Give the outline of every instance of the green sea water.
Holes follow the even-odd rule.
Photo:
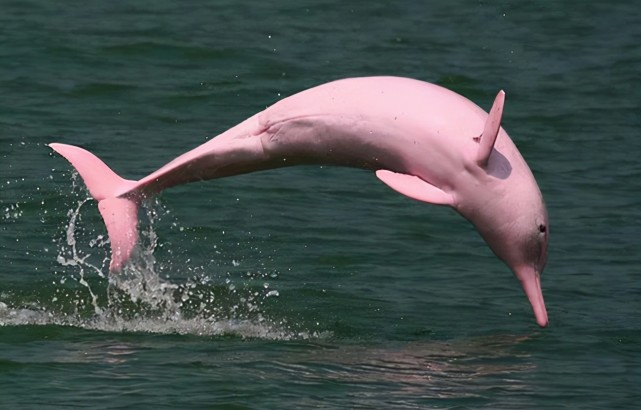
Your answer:
[[[90,1],[0,0],[0,409],[145,408],[347,408],[634,409],[641,400],[641,6],[632,1],[589,2],[369,1]],[[141,230],[142,245],[134,266],[120,277],[107,277],[108,242],[97,208],[70,166],[45,145],[54,141],[80,145],[97,154],[123,177],[137,179],[289,94],[338,78],[371,75],[403,75],[446,86],[488,109],[499,88],[508,93],[503,124],[537,177],[549,210],[551,239],[543,286],[551,326],[539,329],[517,280],[491,252],[473,228],[452,210],[418,203],[390,191],[367,171],[313,166],[275,170],[172,188],[144,208]]]

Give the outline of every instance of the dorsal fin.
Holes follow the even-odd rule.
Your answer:
[[[480,138],[480,143],[477,154],[477,163],[484,168],[487,164],[498,134],[500,128],[505,98],[505,93],[502,89],[498,93],[495,99],[485,124],[483,132]]]

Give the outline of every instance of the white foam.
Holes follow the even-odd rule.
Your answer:
[[[79,317],[53,313],[46,310],[36,309],[12,308],[0,301],[0,326],[52,325],[76,327],[81,329],[120,333],[124,332],[162,334],[171,334],[205,336],[217,336],[230,335],[245,338],[255,338],[273,340],[307,339],[321,336],[306,332],[294,332],[269,323],[264,320],[217,320],[213,318],[196,318],[186,319],[178,317],[168,320],[164,318],[127,318],[106,312],[106,314],[98,315],[88,319]]]

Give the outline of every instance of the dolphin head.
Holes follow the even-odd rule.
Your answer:
[[[531,171],[520,153],[507,134],[500,126],[505,95],[502,90],[497,96],[486,122],[483,132],[478,140],[479,145],[475,160],[471,167],[476,177],[467,196],[474,200],[462,205],[458,210],[473,223],[493,252],[509,266],[519,280],[530,302],[538,324],[542,327],[548,326],[548,319],[541,288],[541,275],[546,264],[549,233],[548,216],[541,192]]]
[[[549,323],[541,288],[541,275],[547,261],[547,255],[549,232],[548,218],[545,206],[540,196],[536,198],[521,197],[516,200],[507,196],[498,198],[490,205],[493,210],[480,218],[486,223],[475,224],[481,235],[495,254],[506,263],[520,281],[524,291],[531,305],[538,324],[543,328]],[[538,187],[533,183],[530,188],[538,191]]]

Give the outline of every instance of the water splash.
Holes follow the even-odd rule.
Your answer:
[[[247,272],[240,277],[229,272],[222,271],[214,264],[199,266],[188,259],[184,261],[166,245],[163,249],[162,260],[156,261],[156,254],[159,244],[156,227],[160,220],[171,213],[156,200],[142,206],[140,242],[129,265],[119,275],[108,275],[109,239],[103,234],[96,210],[86,203],[93,204],[75,173],[72,178],[76,200],[67,214],[67,222],[58,244],[57,262],[61,268],[56,273],[52,294],[45,303],[42,298],[27,305],[18,298],[0,294],[0,325],[61,325],[105,331],[193,334],[210,336],[231,334],[243,337],[280,339],[316,337],[314,333],[296,330],[284,319],[274,319],[265,313],[265,306],[280,294],[271,284],[278,276],[273,272]],[[239,262],[234,258],[229,258],[234,268],[238,268]],[[176,220],[171,226],[180,225]]]
[[[76,208],[69,211],[68,215],[70,218],[66,231],[66,243],[71,252],[71,257],[66,259],[62,253],[57,254],[57,262],[63,266],[74,266],[78,268],[77,272],[78,276],[78,283],[86,288],[90,295],[92,305],[96,314],[104,313],[98,305],[98,299],[88,283],[85,279],[85,269],[88,268],[96,272],[99,276],[104,278],[104,274],[102,273],[101,269],[86,261],[92,254],[87,254],[81,257],[78,253],[75,235],[76,226],[81,209],[84,204],[91,200],[91,198],[87,198],[79,201]]]
[[[161,318],[139,317],[130,318],[114,314],[105,314],[97,315],[91,318],[85,318],[75,315],[66,315],[35,307],[31,309],[23,308],[14,308],[0,301],[0,326],[50,325],[65,326],[71,326],[87,330],[122,333],[122,332],[208,336],[236,336],[244,338],[255,338],[273,340],[284,340],[317,338],[323,336],[317,333],[301,331],[293,331],[286,327],[254,320],[223,320],[199,317],[168,320]]]
[[[265,268],[264,264],[269,258],[253,243],[243,244],[229,241],[225,232],[219,233],[219,243],[210,245],[211,256],[204,261],[193,261],[183,254],[180,240],[193,241],[198,232],[184,226],[157,200],[142,206],[140,218],[140,243],[130,264],[117,276],[108,274],[110,244],[101,219],[78,174],[64,170],[48,169],[41,173],[48,189],[41,189],[38,183],[30,185],[34,190],[8,194],[20,183],[10,172],[0,185],[3,195],[0,201],[0,222],[15,228],[24,219],[23,212],[37,217],[43,225],[59,224],[60,228],[51,242],[42,241],[46,259],[52,242],[57,267],[53,267],[53,281],[48,278],[37,284],[31,283],[24,289],[15,288],[0,290],[0,326],[56,325],[103,331],[206,335],[234,335],[242,337],[276,339],[320,337],[317,331],[306,331],[305,325],[271,313],[279,297],[278,272]],[[168,228],[173,236],[172,243],[160,241],[156,232]],[[245,262],[244,257],[248,250],[255,256],[258,266]],[[68,179],[73,183],[70,195]],[[65,214],[64,225],[59,217]],[[64,183],[57,183],[58,178],[64,179]],[[25,249],[27,255],[35,250]]]

